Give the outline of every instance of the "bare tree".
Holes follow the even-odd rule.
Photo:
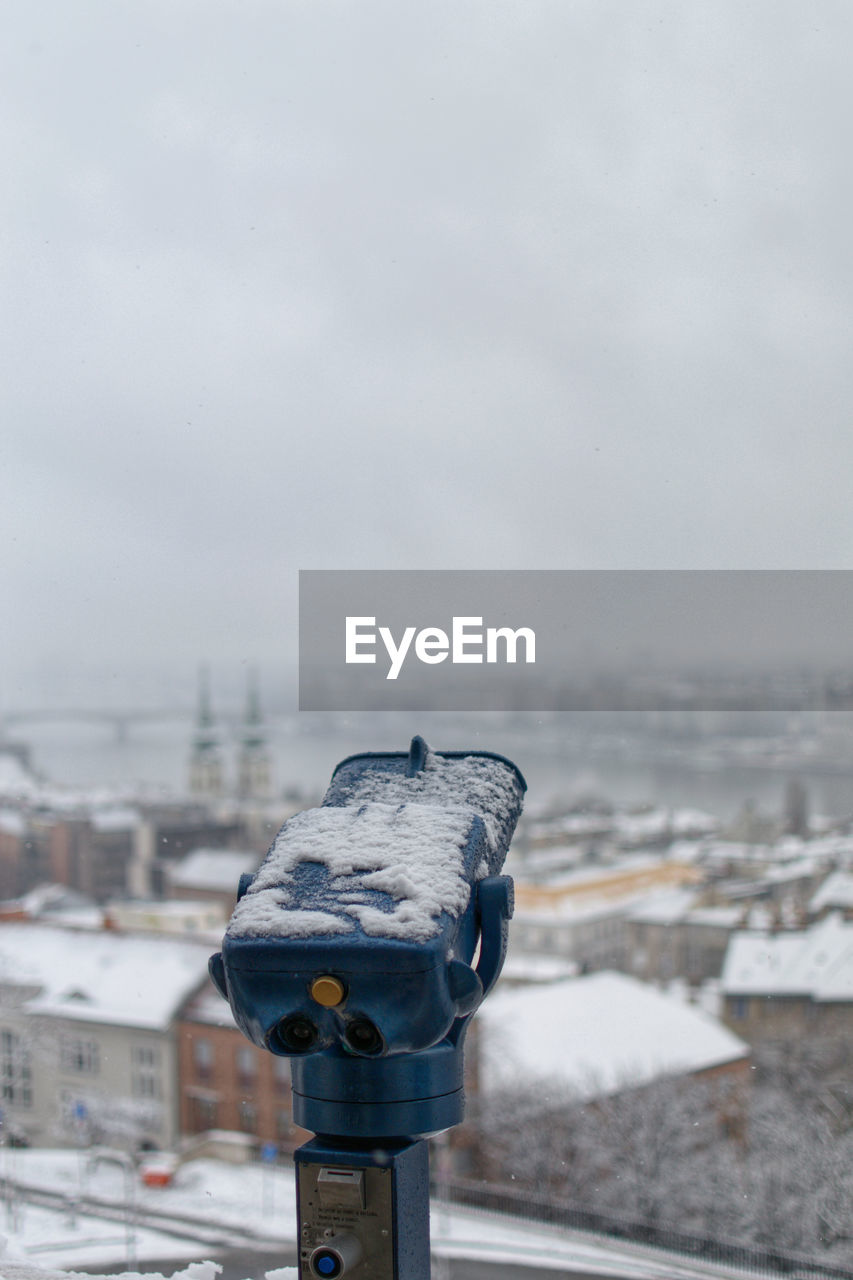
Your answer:
[[[483,1173],[491,1180],[513,1184],[594,1211],[729,1242],[740,1242],[853,1264],[853,1123],[843,1104],[827,1105],[827,1080],[836,1080],[847,1048],[826,1044],[806,1048],[801,1056],[821,1066],[821,1073],[806,1071],[774,1052],[754,1073],[748,1098],[737,1080],[669,1078],[641,1087],[624,1082],[620,1091],[585,1102],[556,1082],[508,1090],[481,1105],[474,1121],[481,1144]]]

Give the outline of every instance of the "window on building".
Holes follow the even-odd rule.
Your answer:
[[[29,1051],[22,1042],[20,1037],[8,1029],[0,1032],[0,1096],[5,1104],[26,1109],[32,1107],[32,1075]]]
[[[255,1051],[250,1046],[242,1046],[236,1050],[235,1058],[238,1081],[242,1087],[249,1087],[254,1084],[257,1073],[257,1067]]]
[[[238,1114],[239,1126],[242,1132],[253,1134],[257,1132],[258,1124],[258,1117],[257,1108],[252,1104],[244,1100],[239,1103]]]
[[[214,1064],[214,1051],[212,1043],[208,1040],[200,1038],[193,1041],[193,1059],[196,1076],[201,1079],[206,1079],[212,1076]]]
[[[80,1037],[70,1036],[63,1041],[61,1051],[61,1064],[63,1072],[91,1076],[98,1074],[100,1069],[100,1057],[99,1046],[97,1042]]]
[[[283,1057],[275,1056],[273,1059],[273,1069],[274,1085],[275,1089],[278,1094],[286,1094],[290,1092],[291,1083],[290,1066],[289,1059]]]
[[[203,1132],[218,1127],[218,1106],[216,1100],[211,1098],[193,1097],[192,1101],[191,1124],[193,1132]]]
[[[143,1099],[159,1099],[161,1095],[160,1048],[152,1045],[138,1045],[131,1048],[131,1084],[133,1097]]]
[[[569,932],[561,931],[556,931],[553,935],[552,943],[548,950],[553,949],[564,955],[573,955],[573,940],[572,936]]]
[[[293,1131],[293,1127],[291,1115],[289,1110],[279,1109],[276,1113],[276,1135],[281,1140],[287,1140],[291,1138]]]

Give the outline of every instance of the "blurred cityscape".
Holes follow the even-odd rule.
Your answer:
[[[517,883],[510,952],[498,989],[475,1020],[468,1058],[468,1121],[439,1147],[442,1192],[465,1204],[500,1195],[503,1211],[528,1214],[534,1195],[609,1229],[650,1239],[716,1241],[720,1249],[765,1249],[853,1268],[853,1055],[853,723],[845,713],[711,713],[449,716],[299,716],[268,712],[255,674],[249,673],[241,703],[223,713],[203,672],[193,708],[167,715],[151,709],[16,712],[5,717],[0,745],[0,1092],[7,1226],[15,1227],[15,1204],[37,1194],[50,1199],[59,1166],[25,1162],[27,1149],[103,1153],[149,1185],[175,1186],[206,1161],[284,1163],[307,1135],[292,1124],[288,1063],[245,1042],[207,977],[207,958],[219,946],[242,873],[256,869],[280,825],[293,811],[319,803],[335,762],[355,750],[404,749],[412,732],[422,732],[437,749],[483,748],[508,754],[529,778],[527,802],[506,867]]]

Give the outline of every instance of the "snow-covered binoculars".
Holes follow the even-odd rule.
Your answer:
[[[521,809],[525,783],[518,769],[503,757],[487,752],[433,752],[416,736],[408,753],[352,755],[337,766],[321,805],[286,820],[256,875],[241,878],[239,897],[219,953],[210,962],[211,974],[243,1033],[256,1044],[292,1059],[294,1119],[314,1133],[360,1136],[421,1136],[448,1128],[462,1117],[462,1040],[470,1017],[496,980],[505,958],[513,882],[500,873]]]

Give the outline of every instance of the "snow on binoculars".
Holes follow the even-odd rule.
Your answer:
[[[322,804],[286,820],[256,875],[241,878],[239,898],[225,935],[221,954],[211,958],[210,973],[244,1034],[257,1045],[291,1058],[296,1121],[315,1132],[417,1133],[445,1127],[461,1118],[461,1046],[468,1020],[498,976],[504,960],[512,905],[512,881],[500,873],[520,813],[526,784],[516,766],[490,752],[433,752],[416,736],[408,753],[365,753],[347,758],[336,767]],[[442,1098],[423,1113],[411,1109],[415,1099]]]

